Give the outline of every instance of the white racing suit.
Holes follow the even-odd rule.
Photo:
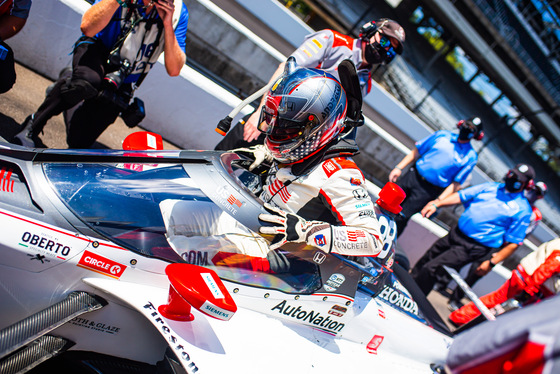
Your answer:
[[[314,233],[315,241],[315,246],[326,252],[330,252],[350,256],[378,256],[383,250],[388,251],[391,245],[384,246],[383,239],[383,234],[388,235],[390,230],[382,230],[380,223],[374,210],[374,205],[365,187],[365,179],[361,171],[350,157],[335,157],[322,161],[309,172],[299,176],[293,175],[291,167],[277,168],[275,164],[268,178],[260,199],[285,211],[294,213],[309,221],[320,221],[330,223],[331,227]]]
[[[260,199],[288,212],[295,213],[307,220],[322,221],[332,224],[332,232],[324,233],[325,241],[315,241],[315,246],[323,251],[352,256],[378,256],[383,259],[390,251],[396,231],[393,220],[381,219],[379,222],[371,199],[365,187],[365,178],[352,159],[344,157],[337,157],[322,161],[310,172],[298,177],[291,173],[291,167],[277,169],[274,165]],[[211,202],[197,201],[165,200],[159,203],[171,247],[189,263],[203,266],[212,265],[232,266],[267,272],[275,272],[282,267],[282,258],[277,256],[269,250],[267,241],[258,234],[248,229]]]
[[[263,237],[247,228],[217,206],[212,202],[205,201],[177,200],[169,199],[160,202],[160,208],[166,229],[166,237],[171,247],[188,263],[202,266],[215,265],[240,267],[259,271],[270,272],[267,256],[269,251],[267,242]]]

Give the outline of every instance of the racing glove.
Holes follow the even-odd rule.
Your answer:
[[[244,148],[238,148],[233,150],[233,152],[237,153],[239,152],[249,154],[250,157],[254,158],[254,162],[250,165],[248,170],[251,171],[253,170],[264,162],[269,163],[273,163],[273,158],[268,150],[265,145],[257,145],[252,147]]]
[[[295,214],[286,212],[269,204],[265,204],[265,208],[270,214],[263,213],[259,215],[259,220],[273,224],[270,226],[261,226],[259,232],[263,234],[269,234],[276,235],[269,247],[272,250],[276,249],[288,242],[305,243],[314,247],[318,247],[326,252],[330,252],[330,246],[332,235],[332,228],[330,224],[319,221],[307,221]]]

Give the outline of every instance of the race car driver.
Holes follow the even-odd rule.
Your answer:
[[[347,105],[346,92],[333,76],[318,69],[296,68],[294,63],[288,63],[284,76],[280,77],[267,95],[262,112],[262,123],[266,123],[266,143],[248,150],[256,155],[264,152],[271,163],[260,197],[269,211],[258,216],[262,222],[261,233],[276,235],[270,245],[261,237],[240,224],[214,204],[203,201],[189,202],[178,200],[164,200],[160,205],[170,245],[182,256],[195,250],[215,265],[232,266],[272,273],[291,271],[293,263],[285,252],[277,249],[287,242],[294,242],[308,244],[325,252],[353,256],[370,256],[387,257],[392,245],[396,228],[391,218],[378,220],[374,205],[366,189],[364,175],[350,157],[358,151],[354,142],[345,142],[344,138],[353,128],[347,129]],[[405,193],[395,184],[395,191],[380,195],[380,207],[391,213],[398,213]]]
[[[356,39],[329,29],[322,30],[308,35],[300,46],[292,54],[298,66],[310,68],[319,68],[333,75],[338,79],[338,66],[344,60],[349,59],[353,62],[357,69],[363,97],[370,92],[372,83],[372,70],[378,65],[391,63],[397,54],[402,54],[405,40],[405,31],[397,22],[385,18],[369,22],[362,26],[360,36]],[[260,144],[264,143],[264,136],[257,128],[260,113],[258,109],[264,105],[264,96],[257,110],[236,125],[214,149],[219,150],[228,150]],[[268,82],[274,82],[282,75],[286,63],[282,61]]]
[[[373,210],[374,206],[365,188],[365,177],[350,156],[357,152],[357,147],[347,147],[348,143],[340,142],[350,129],[345,128],[347,104],[345,91],[335,77],[318,69],[297,68],[292,72],[288,65],[287,74],[279,79],[266,96],[261,112],[259,129],[266,133],[265,147],[274,160],[261,196],[269,213],[260,215],[258,219],[269,224],[261,226],[260,233],[277,235],[270,248],[275,249],[287,242],[302,242],[320,248],[325,252],[354,256],[377,256],[383,248],[382,229]]]

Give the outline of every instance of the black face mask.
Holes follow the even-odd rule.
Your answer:
[[[370,64],[378,64],[382,63],[385,59],[386,55],[385,53],[380,54],[378,50],[373,44],[369,43],[366,43],[364,54],[365,60]]]
[[[463,128],[460,129],[458,137],[459,139],[464,141],[466,140],[470,140],[474,137],[474,133],[471,129],[463,127]]]
[[[523,187],[524,187],[522,182],[518,180],[518,178],[514,175],[510,177],[506,176],[504,179],[505,185],[506,190],[510,192],[517,192],[521,191]]]

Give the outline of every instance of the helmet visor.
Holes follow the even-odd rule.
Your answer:
[[[318,119],[312,114],[308,115],[304,121],[296,121],[283,118],[270,112],[272,111],[267,106],[263,106],[261,112],[258,128],[260,131],[265,133],[270,140],[280,143],[291,141],[298,138],[318,124]]]

